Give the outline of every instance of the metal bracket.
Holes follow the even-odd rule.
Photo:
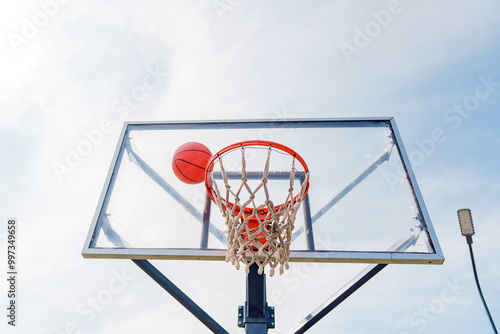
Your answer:
[[[246,323],[267,323],[268,329],[275,329],[275,310],[273,306],[268,306],[266,302],[266,311],[265,318],[257,317],[248,317],[247,303],[245,303],[245,306],[238,306],[238,327],[243,328],[245,327]]]

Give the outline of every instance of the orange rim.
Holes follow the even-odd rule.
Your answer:
[[[307,174],[309,170],[305,161],[298,153],[286,146],[275,142],[259,140],[251,140],[249,141],[244,141],[232,144],[224,148],[212,156],[210,160],[208,161],[205,173],[205,186],[208,193],[212,200],[216,202],[212,191],[213,187],[210,181],[210,175],[213,170],[214,163],[220,157],[232,151],[242,147],[255,146],[269,147],[283,151],[294,157],[300,162],[304,169],[304,173]],[[275,211],[278,211],[282,206],[291,202],[289,201],[275,206]],[[305,198],[309,188],[309,180],[307,180],[306,190],[305,191],[302,200]],[[253,212],[252,208],[245,207],[244,210],[247,214]],[[258,212],[258,214],[265,213],[269,211],[266,207]],[[293,197],[293,203],[295,203],[300,193],[299,193]],[[242,208],[236,208],[234,213],[239,213]],[[235,203],[229,202],[229,206],[233,207]],[[220,200],[224,201],[226,200],[222,199]]]

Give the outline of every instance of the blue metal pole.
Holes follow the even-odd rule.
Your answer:
[[[388,265],[386,264],[373,264],[367,267],[326,301],[304,319],[287,332],[289,334],[297,334],[304,333],[308,330],[355,292]],[[395,244],[388,249],[395,251],[404,251],[418,240],[418,234],[415,234],[406,240],[403,240]]]
[[[245,328],[247,334],[258,334],[267,333],[267,321],[265,321],[266,307],[266,291],[265,274],[259,275],[258,272],[258,267],[255,263],[250,266],[250,271],[247,277],[247,300],[246,319]]]
[[[192,300],[173,283],[167,278],[147,260],[131,260],[137,265],[170,294],[190,312],[207,327],[214,333],[219,334],[230,334],[222,327],[202,309]]]
[[[208,193],[208,191],[205,196],[205,202],[202,221],[202,228],[200,246],[201,249],[206,249],[208,248],[208,244],[210,219],[211,203],[211,199]]]
[[[265,274],[259,275],[258,272],[259,267],[255,263],[250,266],[250,270],[247,276],[247,282],[246,294],[247,300],[244,305],[239,307],[238,327],[245,327],[245,334],[266,334],[270,328],[275,328],[274,308],[267,305],[266,296],[266,285]]]
[[[301,322],[291,329],[288,333],[299,334],[304,333],[317,323],[331,311],[339,305],[383,269],[388,265],[386,264],[377,264],[370,266],[357,277],[350,282],[343,288],[317,309],[309,315]]]

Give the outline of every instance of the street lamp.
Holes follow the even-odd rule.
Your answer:
[[[478,291],[484,306],[490,322],[495,334],[498,334],[497,330],[494,323],[481,290],[476,268],[472,247],[472,237],[475,233],[473,223],[473,221],[470,209],[462,209],[457,211],[462,235],[466,237],[467,242],[469,246],[470,253],[473,271]]]

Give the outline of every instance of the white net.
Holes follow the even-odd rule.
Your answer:
[[[223,155],[219,155],[215,160],[219,171],[217,178],[213,168],[208,168],[210,184],[207,188],[215,202],[219,207],[227,225],[228,247],[226,257],[226,262],[231,262],[238,270],[241,262],[244,266],[248,275],[250,265],[254,263],[259,266],[258,273],[262,274],[266,265],[270,266],[270,276],[274,276],[275,268],[279,266],[280,274],[283,274],[285,267],[287,270],[295,218],[307,191],[309,182],[309,172],[305,166],[305,171],[301,173],[301,185],[299,184],[294,196],[294,188],[296,176],[296,156],[277,149],[270,143],[264,156],[263,171],[259,173],[258,183],[248,178],[246,150],[258,149],[263,147],[247,146],[242,145],[235,150],[241,150],[241,160],[236,173],[225,170],[223,162]],[[286,198],[281,205],[275,206],[270,197],[273,181],[269,185],[271,156],[273,152],[282,156],[284,152],[292,163],[288,167],[290,171],[280,171],[280,175],[287,175],[289,182],[282,195]],[[237,183],[232,182],[235,174],[238,178]]]

